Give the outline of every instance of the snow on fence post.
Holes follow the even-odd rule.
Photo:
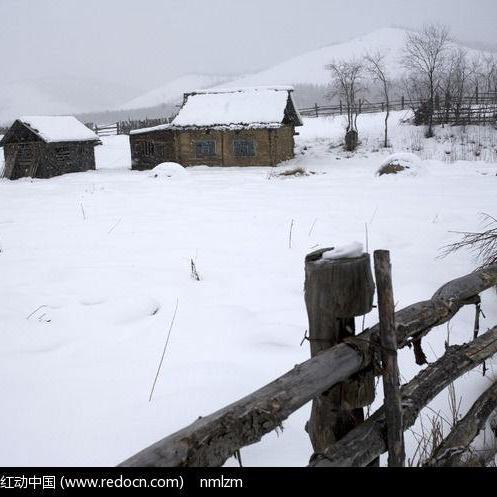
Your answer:
[[[371,312],[375,287],[371,271],[370,256],[357,246],[354,251],[340,255],[340,249],[322,249],[308,254],[305,260],[305,300],[308,316],[311,357],[342,342],[355,334],[355,317]],[[311,415],[306,427],[313,446],[314,452],[318,454],[341,438],[364,420],[363,408],[374,401],[374,373],[372,368],[352,377],[345,382],[337,385],[313,400]]]
[[[391,272],[390,255],[389,251],[377,250],[374,254],[374,265],[378,297],[378,301],[381,353],[384,397],[384,405],[386,424],[388,452],[388,466],[393,467],[403,467],[405,463],[405,455],[399,375],[397,356],[397,340],[395,326],[395,317],[393,290]]]

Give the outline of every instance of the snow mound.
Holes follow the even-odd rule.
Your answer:
[[[405,152],[407,153],[396,153],[389,156],[384,160],[378,169],[376,174],[379,176],[395,174],[394,175],[399,173],[406,174],[410,176],[416,176],[422,171],[422,160],[415,154]]]
[[[322,254],[322,259],[332,260],[337,259],[342,259],[355,258],[360,257],[363,253],[363,247],[362,243],[358,242],[352,242],[352,243],[334,248]]]
[[[154,168],[150,171],[149,176],[154,178],[163,177],[169,178],[176,177],[183,177],[188,174],[185,168],[178,163],[170,162],[166,162],[160,164]]]

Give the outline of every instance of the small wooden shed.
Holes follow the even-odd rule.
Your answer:
[[[14,180],[22,177],[47,178],[67,173],[95,170],[95,162],[94,147],[101,143],[98,136],[73,116],[32,116],[30,117],[21,117],[14,122],[0,141],[0,146],[4,147],[5,164],[3,177]]]
[[[294,142],[295,128],[303,124],[292,97],[293,87],[256,87],[254,88],[230,89],[198,91],[185,94],[183,104],[177,115],[170,124],[131,131],[130,142],[133,169],[150,169],[163,162],[177,162],[185,166],[201,165],[222,166],[272,166],[294,157]]]

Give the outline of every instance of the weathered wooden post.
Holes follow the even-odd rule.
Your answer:
[[[405,463],[405,455],[401,399],[399,380],[399,374],[397,358],[397,340],[395,327],[393,290],[391,274],[390,253],[384,250],[376,250],[374,254],[374,264],[378,296],[378,302],[382,366],[384,397],[384,406],[387,431],[388,463],[389,467],[403,467]]]
[[[401,100],[401,110],[404,110],[405,106],[405,99],[404,95],[402,95]]]
[[[326,253],[334,249],[322,249],[307,255],[305,262],[305,299],[309,323],[309,338],[312,357],[333,346],[356,334],[354,317],[368,313],[372,308],[374,292],[374,287],[369,254],[363,254],[358,257],[334,259],[329,258]],[[306,427],[312,443],[315,453],[320,453],[340,439],[353,428],[364,420],[363,407],[369,405],[374,399],[374,373],[370,371],[360,373],[343,384],[337,385],[313,401],[311,417]]]
[[[315,116],[318,117],[319,117],[319,107],[317,103],[315,103],[314,108],[315,112]]]

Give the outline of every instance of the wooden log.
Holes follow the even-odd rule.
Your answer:
[[[461,346],[453,346],[448,348],[445,355],[422,371],[412,380],[401,388],[403,415],[403,425],[404,431],[414,424],[422,408],[451,383],[465,373],[471,370],[493,355],[497,352],[497,326],[472,342]],[[381,408],[366,421],[350,432],[341,440],[311,462],[311,466],[334,467],[365,466],[388,449],[385,437],[385,410]]]
[[[397,358],[397,340],[395,328],[393,287],[391,273],[390,255],[388,251],[378,250],[374,252],[374,262],[378,299],[379,320],[383,383],[385,416],[387,431],[388,457],[388,466],[393,467],[403,467],[405,463],[405,455],[402,414],[398,363]]]
[[[345,380],[360,369],[362,359],[356,350],[345,344],[341,344],[305,362],[271,383],[242,399],[205,417],[200,418],[192,424],[152,445],[122,463],[121,466],[144,466],[167,467],[202,466],[220,466],[240,448],[259,441],[263,435],[281,427],[281,423],[292,413],[332,386]]]
[[[241,447],[257,442],[263,435],[272,431],[293,412],[318,395],[352,376],[370,365],[372,360],[370,343],[379,331],[380,327],[376,326],[359,335],[321,353],[297,366],[293,370],[250,395],[222,409],[159,441],[122,463],[126,466],[220,466]],[[448,321],[466,301],[456,301],[447,293],[447,299],[430,300],[411,305],[395,314],[398,347],[406,346],[410,338],[425,334],[432,328]],[[471,285],[456,279],[453,286],[454,295],[460,296],[459,287],[465,286],[464,297],[469,293],[476,295],[487,289],[497,285],[497,264],[468,275]],[[271,415],[273,398],[281,407]],[[269,412],[271,416],[260,415]],[[450,288],[450,283],[442,288]]]
[[[354,335],[355,329],[354,317],[366,314],[372,309],[374,293],[374,284],[371,271],[369,254],[364,254],[359,257],[338,259],[326,259],[321,256],[330,249],[320,249],[308,255],[305,261],[305,300],[309,323],[309,338],[312,357]],[[370,404],[374,399],[374,374],[360,376],[351,381],[336,386],[313,400],[310,419],[306,426],[314,451],[319,452],[344,435],[364,420],[363,406]]]
[[[490,417],[497,415],[497,380],[477,400],[465,416],[460,420],[456,424],[450,433],[434,451],[432,456],[425,466],[449,467],[462,465],[466,456],[470,455],[468,450],[470,445],[476,437],[485,426]]]

